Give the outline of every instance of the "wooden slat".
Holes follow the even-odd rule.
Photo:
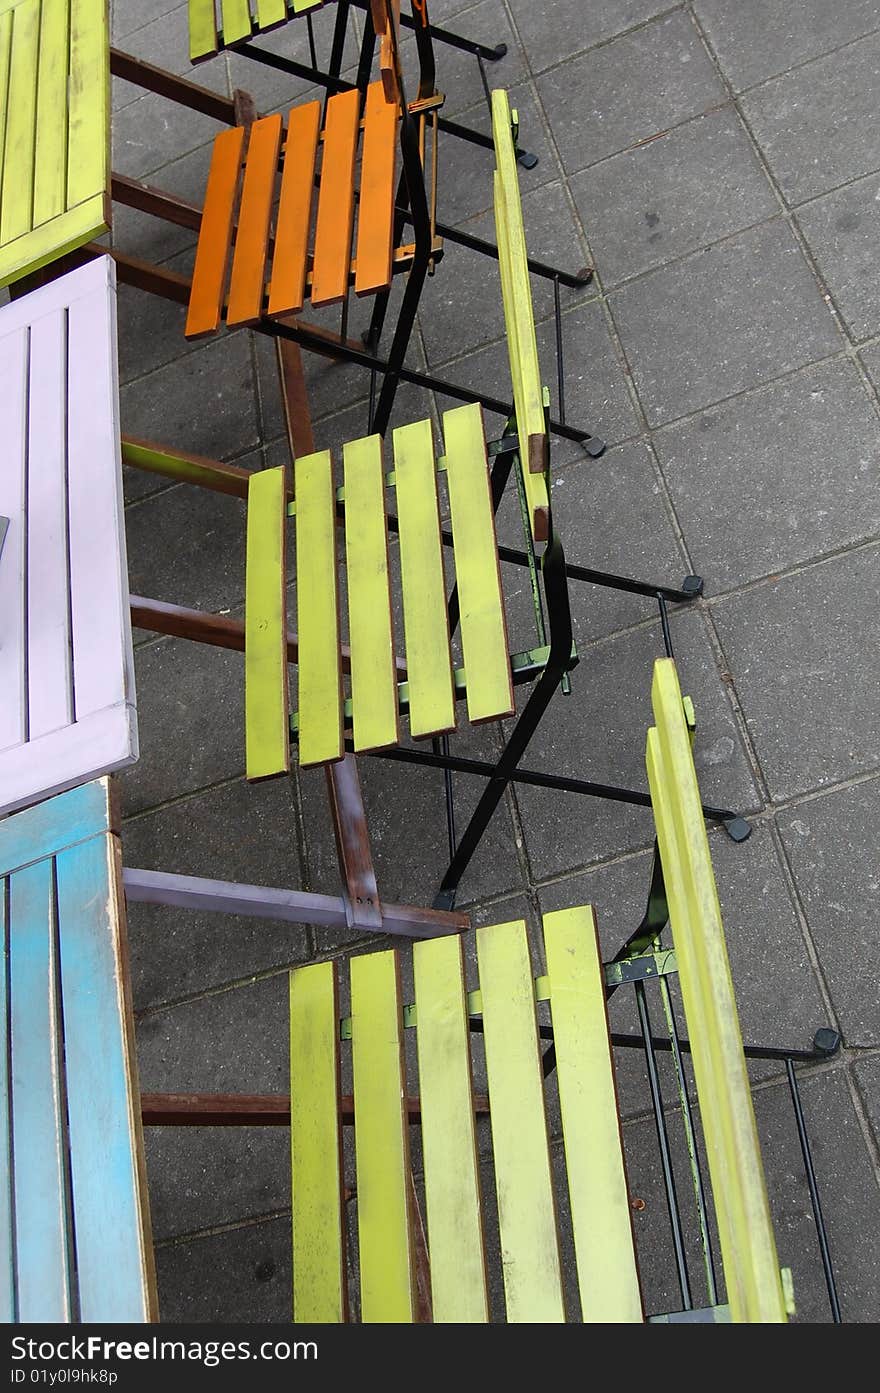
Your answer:
[[[35,175],[32,225],[37,226],[65,210],[67,203],[67,136],[69,13],[68,0],[54,0],[54,4],[42,4],[36,119]]]
[[[103,234],[108,228],[108,202],[104,193],[99,193],[9,243],[0,245],[0,287],[10,284],[26,274],[36,271]],[[105,249],[96,246],[94,250],[99,252]]]
[[[290,972],[290,1111],[292,1182],[293,1276],[293,1318],[295,1322],[344,1322],[347,1318],[347,1290],[344,1231],[343,1177],[339,1117],[339,1019],[336,963],[326,962]]]
[[[452,937],[416,943],[413,950],[423,1154],[433,1315],[434,1322],[486,1322],[489,1318],[469,1044],[469,1036],[462,940]]]
[[[314,101],[291,109],[289,114],[277,220],[268,311],[270,316],[298,312],[303,306],[307,274],[309,233],[316,155],[320,125],[321,105]]]
[[[90,838],[117,825],[109,799],[109,784],[107,779],[93,781],[56,796],[3,821],[0,826],[0,875],[5,875],[33,861],[36,855],[50,856],[70,845]]]
[[[256,7],[256,22],[258,30],[265,31],[284,22],[287,18],[287,0],[257,0]]]
[[[221,10],[224,45],[232,44],[251,35],[251,24],[248,0],[221,0]]]
[[[72,698],[70,600],[68,589],[67,480],[66,408],[67,404],[67,315],[60,309],[42,317],[31,327],[29,398],[28,552],[28,732],[30,741],[68,724],[74,717]]]
[[[718,1225],[727,1294],[733,1321],[785,1322],[785,1304],[734,993],[699,791],[675,665],[671,658],[655,661],[652,700],[656,724],[647,734],[647,769],[676,953]]]
[[[10,876],[10,983],[12,1098],[18,1319],[23,1322],[67,1321],[71,1318],[69,1224],[66,1201],[65,1139],[62,1110],[60,1008],[57,993],[57,949],[53,933],[53,868],[50,860],[43,860]]]
[[[572,1222],[583,1318],[585,1322],[641,1322],[643,1318],[607,1018],[605,986],[594,913],[589,906],[546,914],[543,922]]]
[[[355,89],[330,96],[326,109],[321,176],[315,237],[311,300],[315,307],[336,303],[345,297],[349,280],[354,198],[354,166],[360,120],[360,94]]]
[[[270,220],[283,124],[280,115],[276,114],[254,122],[250,128],[247,158],[243,181],[241,206],[235,240],[227,314],[227,323],[230,327],[256,324],[261,317]]]
[[[467,679],[468,718],[474,723],[513,714],[514,702],[494,516],[492,507],[482,410],[479,404],[470,404],[444,412],[443,419],[448,488],[453,532],[455,568],[459,595],[462,650]]]
[[[340,666],[340,644],[336,557],[335,499],[330,451],[323,451],[298,459],[295,466],[298,627],[299,639],[298,698],[299,713],[299,761],[304,766],[320,764],[343,756],[343,708]]]
[[[248,498],[245,625],[246,758],[247,776],[251,781],[289,771],[289,716],[286,629],[286,484],[284,467],[255,472],[251,477]]]
[[[410,1172],[402,1032],[402,1017],[398,959],[395,951],[362,955],[351,960],[352,1048],[358,1202],[358,1220],[362,1322],[413,1322],[416,1315],[415,1264],[410,1208]]]
[[[215,16],[215,0],[188,0],[189,40],[190,60],[194,62],[210,57],[217,52],[218,39]]]
[[[388,539],[381,437],[374,436],[345,444],[343,453],[346,496],[346,523],[345,534],[353,708],[353,731],[355,750],[364,751],[396,744],[399,737],[397,685],[388,565]]]
[[[10,71],[13,24],[13,14],[10,8],[0,14],[0,199],[2,199],[5,164],[5,140],[8,109],[8,95]]]
[[[6,126],[2,173],[2,195],[0,199],[0,241],[7,243],[29,231],[32,226],[32,212],[35,158],[36,114],[36,98],[39,46],[40,0],[23,0],[13,13],[12,45],[7,100]]]
[[[4,464],[0,471],[0,514],[10,519],[0,566],[0,612],[3,616],[3,640],[0,644],[0,690],[4,694],[0,704],[0,751],[19,745],[26,739],[27,726],[25,595],[24,506],[26,482],[27,438],[26,416],[29,337],[26,327],[0,336],[0,439],[3,443]]]
[[[11,1080],[9,1070],[9,1022],[8,1011],[9,987],[9,946],[7,904],[8,880],[0,876],[0,1322],[10,1324],[16,1319],[14,1266],[13,1262],[14,1240],[12,1152],[11,1117]]]
[[[244,136],[243,127],[232,127],[215,138],[206,190],[204,208],[196,256],[185,331],[186,338],[195,338],[214,332],[219,327],[224,298],[226,275],[232,233],[235,198],[238,185]]]
[[[395,99],[388,99],[380,81],[369,84],[366,99],[356,249],[355,291],[357,295],[369,294],[390,286],[392,277],[395,183],[395,158],[397,134],[398,104]]]
[[[410,708],[410,729],[414,738],[454,730],[455,710],[431,420],[425,420],[394,429],[393,436],[399,523],[399,541]]]
[[[131,1006],[127,998],[127,967],[118,850],[109,837],[99,837],[63,852],[56,860],[61,979],[64,1008],[64,1046],[72,1192],[75,1223],[79,1318],[85,1322],[141,1322],[156,1317],[156,1303]]]
[[[492,1128],[492,1136],[507,1317],[509,1322],[563,1322],[565,1314],[536,1022],[534,989],[524,921],[478,928],[476,935]]]
[[[71,10],[68,150],[67,204],[71,208],[101,192],[109,196],[110,172],[110,80],[109,57],[109,7],[104,0],[70,0]]]

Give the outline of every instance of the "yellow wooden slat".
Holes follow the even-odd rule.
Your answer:
[[[23,0],[13,11],[12,44],[8,91],[6,95],[7,108],[0,202],[0,242],[7,243],[29,231],[32,226],[32,211],[34,175],[36,94],[39,46],[40,0]]]
[[[443,419],[447,477],[454,542],[454,559],[459,596],[462,651],[467,677],[467,700],[469,719],[475,723],[513,714],[514,702],[494,516],[492,507],[482,410],[480,404],[470,404],[444,412]]]
[[[347,1320],[347,1300],[344,1231],[343,1179],[339,1112],[338,1001],[336,963],[314,964],[290,973],[290,1068],[293,1266],[293,1317],[296,1322],[341,1322]]]
[[[264,31],[283,23],[287,18],[287,5],[286,0],[257,0],[256,9],[256,20],[258,29]]]
[[[348,589],[354,746],[359,752],[396,744],[399,737],[397,686],[388,567],[388,541],[381,437],[377,435],[345,444],[343,454],[346,497],[346,572]]]
[[[33,224],[34,228],[65,210],[67,187],[67,115],[69,20],[68,0],[54,0],[53,4],[43,4],[40,38],[36,124],[36,137]]]
[[[104,190],[109,197],[110,181],[110,116],[109,9],[104,0],[70,0],[71,12],[67,196],[67,203],[70,208]]]
[[[280,467],[254,472],[249,482],[248,497],[245,631],[246,751],[247,778],[253,781],[289,771],[289,717],[286,627],[286,581],[285,548],[287,520],[285,470]]]
[[[352,1046],[362,1322],[410,1323],[416,1315],[414,1250],[410,1206],[410,1171],[405,1080],[402,1049],[402,1017],[398,958],[394,950],[352,958],[351,965]]]
[[[413,951],[423,1157],[434,1322],[485,1322],[489,1319],[469,1045],[469,1034],[462,941],[458,935],[415,943]]]
[[[5,158],[5,140],[11,55],[13,17],[11,9],[0,13],[0,198],[2,198],[3,174]]]
[[[251,24],[248,0],[222,0],[221,7],[223,38],[225,46],[231,44],[251,35]]]
[[[509,1322],[564,1322],[565,1313],[537,1031],[534,989],[524,921],[477,928],[476,934],[497,1195],[507,1317]]]
[[[323,451],[297,459],[295,469],[297,559],[299,759],[303,766],[315,765],[341,758],[344,752],[342,719],[343,713],[340,665],[340,646],[336,556],[335,502],[330,451]]]
[[[97,194],[94,198],[87,200],[32,231],[27,232],[9,244],[0,244],[0,288],[45,265],[100,235],[107,230],[106,212],[107,204],[104,194]]]
[[[399,524],[399,539],[407,668],[409,684],[411,734],[416,738],[455,729],[455,711],[431,421],[423,420],[394,430],[393,437]]]
[[[585,1322],[641,1322],[643,1318],[606,1011],[605,981],[599,949],[594,912],[589,906],[546,914],[543,922],[572,1222],[583,1318]]]
[[[190,59],[194,63],[217,53],[218,39],[215,15],[215,0],[188,0],[189,40]]]
[[[647,768],[670,915],[717,1218],[727,1294],[733,1321],[785,1322],[784,1296],[723,928],[688,731],[674,661],[665,659],[655,662],[652,699],[656,725],[648,732]]]

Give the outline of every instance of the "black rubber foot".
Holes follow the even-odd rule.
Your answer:
[[[506,43],[502,42],[485,55],[489,61],[498,61],[504,57],[508,51],[508,47]]]
[[[529,170],[535,167],[538,162],[538,156],[526,150],[520,149],[517,152],[517,162],[524,168]]]
[[[433,903],[433,909],[440,911],[450,911],[454,909],[457,890],[456,888],[442,890],[437,894]]]
[[[582,284],[588,284],[594,278],[594,267],[583,267],[574,273],[577,280]]]
[[[694,575],[689,575],[684,578],[680,589],[686,594],[695,598],[703,594],[704,582],[702,577]]]
[[[837,1053],[842,1042],[841,1036],[833,1028],[825,1027],[818,1029],[813,1040],[813,1046],[815,1051],[823,1056],[830,1057]]]
[[[742,816],[738,815],[724,821],[723,825],[731,839],[736,842],[743,842],[750,837],[752,830],[751,824]]]
[[[593,458],[599,458],[605,453],[607,446],[605,441],[598,437],[594,436],[589,436],[583,443],[584,448],[589,455]]]

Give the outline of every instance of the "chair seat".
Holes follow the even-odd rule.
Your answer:
[[[320,102],[310,102],[290,110],[285,134],[280,114],[259,119],[248,128],[232,127],[215,138],[188,310],[186,336],[194,339],[216,332],[224,315],[228,327],[257,324],[264,313],[279,318],[299,312],[307,298],[316,308],[343,301],[351,283],[359,296],[389,288],[394,270],[407,268],[413,249],[394,246],[395,172],[399,107],[386,99],[381,81],[368,88],[363,120],[360,115],[360,94],[355,90],[338,93],[328,99],[323,130]],[[355,228],[356,182],[358,213]]]

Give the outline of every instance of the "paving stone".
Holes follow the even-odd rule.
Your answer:
[[[880,818],[880,781],[873,780],[802,803],[776,815],[812,936],[839,1016],[847,1045],[880,1045],[880,1027],[876,999],[877,972],[880,968],[880,952],[876,932],[877,895],[880,888],[876,854],[878,822]]]
[[[728,106],[696,118],[643,145],[600,162],[573,178],[572,189],[605,287],[662,264],[772,215],[779,206],[734,109]]]
[[[123,433],[225,461],[255,447],[259,442],[253,368],[249,333],[243,332],[223,336],[122,387],[119,398]]]
[[[136,649],[135,661],[140,749],[140,761],[120,776],[124,811],[131,814],[244,772],[244,677],[243,654],[180,640],[164,640]]]
[[[880,528],[880,483],[875,465],[880,447],[880,427],[857,373],[847,360],[838,359],[809,368],[750,394],[738,397],[657,433],[653,439],[696,570],[705,577],[707,593],[718,592],[870,536]]]
[[[469,39],[492,46],[502,43],[507,45],[507,54],[498,63],[486,61],[486,75],[492,88],[500,86],[508,89],[526,75],[527,69],[525,55],[508,17],[507,6],[500,0],[480,0],[452,28]],[[473,54],[435,42],[434,51],[437,73],[436,86],[447,97],[442,114],[453,119],[486,102],[477,58]],[[408,37],[409,31],[403,30],[402,51],[408,55],[415,47],[414,39]],[[408,71],[414,73],[407,86],[414,86],[418,68],[410,56]],[[435,7],[428,5],[431,22],[439,22],[435,14]]]
[[[289,889],[301,886],[298,850],[298,817],[291,781],[283,779],[251,786],[240,780],[179,801],[126,823],[123,836],[125,865],[146,869]],[[141,1010],[309,958],[311,936],[304,926],[268,919],[133,903],[128,908],[130,950],[135,1008]]]
[[[876,623],[880,549],[870,547],[719,602],[712,609],[726,657],[772,798],[779,800],[876,768],[880,745],[880,694],[874,670],[877,640],[871,641],[871,629]]]
[[[858,1060],[854,1063],[853,1070],[862,1096],[864,1100],[876,1143],[880,1146],[880,1057],[876,1055]]]
[[[245,541],[246,507],[245,501],[195,486],[178,485],[147,498],[127,512],[126,527],[130,588],[132,593],[212,612],[243,602],[245,583]]]
[[[188,7],[183,5],[125,35],[120,45],[123,52],[145,60],[168,72],[179,75],[198,85],[226,96],[230,95],[226,58],[222,54],[195,67],[190,62],[189,47]],[[143,94],[144,89],[136,85],[113,77],[114,111]]]
[[[184,336],[186,306],[120,282],[117,288],[119,351],[119,377],[122,384],[140,377],[197,349],[200,345],[198,341],[188,341]],[[191,274],[193,251],[188,250],[170,260],[169,269],[187,275]]]
[[[650,688],[654,659],[663,653],[658,624],[601,641],[581,652],[581,664],[572,675],[572,696],[556,696],[531,742],[522,766],[646,791],[644,756],[646,731],[651,723]],[[618,852],[640,849],[652,843],[653,825],[648,809],[583,796],[517,785],[516,796],[524,824],[526,847],[534,879],[540,881],[591,865]],[[693,697],[698,721],[695,758],[703,799],[745,813],[756,806],[757,798],[724,686],[720,681],[700,614],[681,611],[671,617],[672,634],[684,691]]]
[[[611,294],[609,303],[633,371],[636,386],[651,425],[659,425],[836,351],[841,343],[831,315],[788,227],[779,219],[692,255],[677,266],[675,275],[661,268]]]
[[[727,0],[696,0],[694,11],[704,28],[722,67],[735,88],[741,90],[839,47],[880,26],[880,12],[876,0],[840,0],[830,7],[824,0],[737,0],[733,5]]]
[[[529,0],[508,0],[521,39],[526,47],[530,68],[536,73],[581,51],[604,42],[670,8],[668,0],[597,0],[586,7],[578,0],[555,0],[551,10],[537,6]]]
[[[565,74],[549,73],[538,79],[538,89],[566,170],[571,173],[662,131],[725,100],[724,90],[688,16],[677,11],[566,64]]]
[[[145,1129],[146,1162],[150,1188],[151,1217],[154,1240],[160,1244],[162,1240],[283,1210],[290,1204],[290,1153],[289,1130],[283,1127],[186,1127],[149,1127]]]
[[[880,392],[880,344],[876,344],[862,350],[861,357],[864,365],[876,389]]]
[[[147,261],[161,264],[186,251],[192,252],[196,245],[197,233],[116,203],[113,208],[113,247]],[[212,149],[211,144],[205,144],[165,165],[146,182],[200,207],[204,200]]]
[[[113,168],[116,173],[140,179],[161,169],[166,163],[191,151],[212,143],[218,131],[218,122],[203,113],[183,108],[163,96],[150,92],[115,113],[112,130],[112,154]]]
[[[112,36],[115,43],[150,22],[162,16],[170,16],[178,6],[174,0],[112,0],[111,11]]]
[[[805,1069],[799,1071],[800,1089],[844,1322],[876,1322],[880,1317],[880,1240],[877,1181],[842,1070],[816,1075]],[[798,1324],[831,1319],[807,1184],[788,1088],[780,1087],[760,1092],[754,1099],[780,1262],[792,1268]]]
[[[225,1325],[244,1322],[284,1324],[290,1321],[291,1284],[290,1219],[286,1218],[234,1228],[186,1242],[161,1245],[156,1254],[161,1318],[163,1322],[200,1323]]]
[[[743,98],[743,109],[786,198],[795,204],[841,185],[876,168],[880,126],[880,116],[874,96],[880,71],[880,35],[875,34],[770,82]]]
[[[293,104],[324,97],[324,89],[309,80],[291,75],[257,61],[244,54],[229,50],[227,54],[231,88],[241,88],[252,96],[261,115],[278,110],[285,110]],[[307,66],[311,65],[307,25],[303,17],[294,17],[288,23],[253,41],[252,47],[264,49]],[[333,33],[336,17],[336,5],[328,5],[312,14],[319,70],[328,72]],[[344,68],[357,60],[357,47],[350,24]]]
[[[819,266],[820,272],[850,331],[858,341],[880,333],[880,290],[877,285],[876,268],[880,253],[877,206],[880,199],[880,175],[871,175],[866,178],[806,205],[799,210],[798,220]]]

